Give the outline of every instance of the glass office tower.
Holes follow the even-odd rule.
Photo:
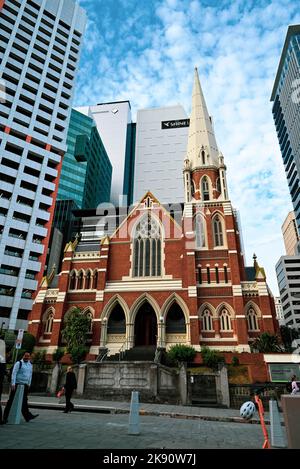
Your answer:
[[[272,110],[277,133],[285,169],[295,214],[298,232],[300,228],[300,185],[299,181],[300,177],[300,25],[289,26],[279,64],[271,97],[271,101],[274,102]]]

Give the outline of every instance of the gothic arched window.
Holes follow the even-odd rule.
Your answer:
[[[91,333],[92,332],[93,318],[93,314],[89,309],[85,312],[85,316],[89,319],[89,331],[87,332]]]
[[[210,310],[208,309],[206,309],[202,312],[201,317],[201,329],[204,331],[213,331],[213,327],[212,314]]]
[[[208,200],[210,199],[209,188],[209,182],[207,176],[205,176],[202,178],[201,185],[201,192],[202,200]]]
[[[199,214],[195,216],[195,222],[196,242],[196,248],[202,248],[206,246],[206,223],[203,217]]]
[[[213,228],[214,240],[214,244],[216,247],[219,246],[223,246],[224,244],[224,239],[222,222],[221,217],[217,214],[213,219]]]
[[[71,274],[69,284],[69,288],[70,290],[74,290],[76,287],[76,273],[74,270]]]
[[[117,303],[110,314],[108,322],[107,330],[109,334],[125,334],[126,332],[126,323],[124,311],[122,307],[119,303]]]
[[[84,276],[83,271],[80,271],[79,276],[78,274],[78,278],[77,289],[83,289],[83,284]]]
[[[232,330],[231,319],[229,312],[228,312],[225,307],[221,312],[220,315],[220,330],[223,331],[230,331]]]
[[[216,188],[219,193],[221,193],[221,185],[220,178],[217,178],[216,183]]]
[[[133,276],[138,277],[161,276],[161,230],[158,222],[148,213],[138,224],[134,233],[133,248],[134,253],[133,258]]]
[[[246,316],[247,318],[248,331],[255,331],[259,330],[258,326],[258,322],[257,315],[254,309],[253,308],[249,308]]]
[[[92,288],[91,281],[91,273],[89,269],[86,274],[85,285],[85,289],[90,289]]]
[[[97,289],[97,284],[98,274],[97,270],[94,271],[93,280],[93,287],[91,288],[96,289]]]
[[[201,151],[202,163],[204,166],[206,162],[205,161],[205,151],[203,151],[205,150]]]
[[[54,313],[52,312],[50,312],[47,317],[44,328],[44,333],[52,333],[53,323],[54,317]]]
[[[170,308],[167,314],[166,323],[166,333],[185,333],[186,331],[186,327],[185,318],[181,308],[177,303],[173,303]]]

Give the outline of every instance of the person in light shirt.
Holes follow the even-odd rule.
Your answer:
[[[38,416],[38,414],[34,415],[29,411],[28,404],[28,393],[32,378],[32,365],[30,361],[31,356],[29,352],[25,352],[23,356],[22,360],[18,360],[15,364],[13,368],[11,382],[11,389],[9,397],[4,412],[3,419],[3,423],[7,423],[8,418],[9,414],[18,385],[24,385],[24,392],[22,406],[22,412],[24,419],[28,422]]]
[[[298,391],[299,393],[299,388],[297,383],[296,380],[296,375],[293,375],[292,378],[292,390],[291,394],[293,395],[297,393]]]

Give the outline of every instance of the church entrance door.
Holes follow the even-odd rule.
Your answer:
[[[136,316],[135,323],[134,334],[135,332],[135,346],[151,346],[156,345],[157,341],[157,319],[154,310],[151,305],[147,301],[141,305]]]

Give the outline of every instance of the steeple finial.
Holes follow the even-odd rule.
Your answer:
[[[194,74],[194,83],[192,97],[192,107],[190,119],[187,153],[187,158],[190,160],[192,168],[203,166],[219,166],[219,152],[216,141],[211,119],[209,115],[199,79],[197,67],[195,67]]]

